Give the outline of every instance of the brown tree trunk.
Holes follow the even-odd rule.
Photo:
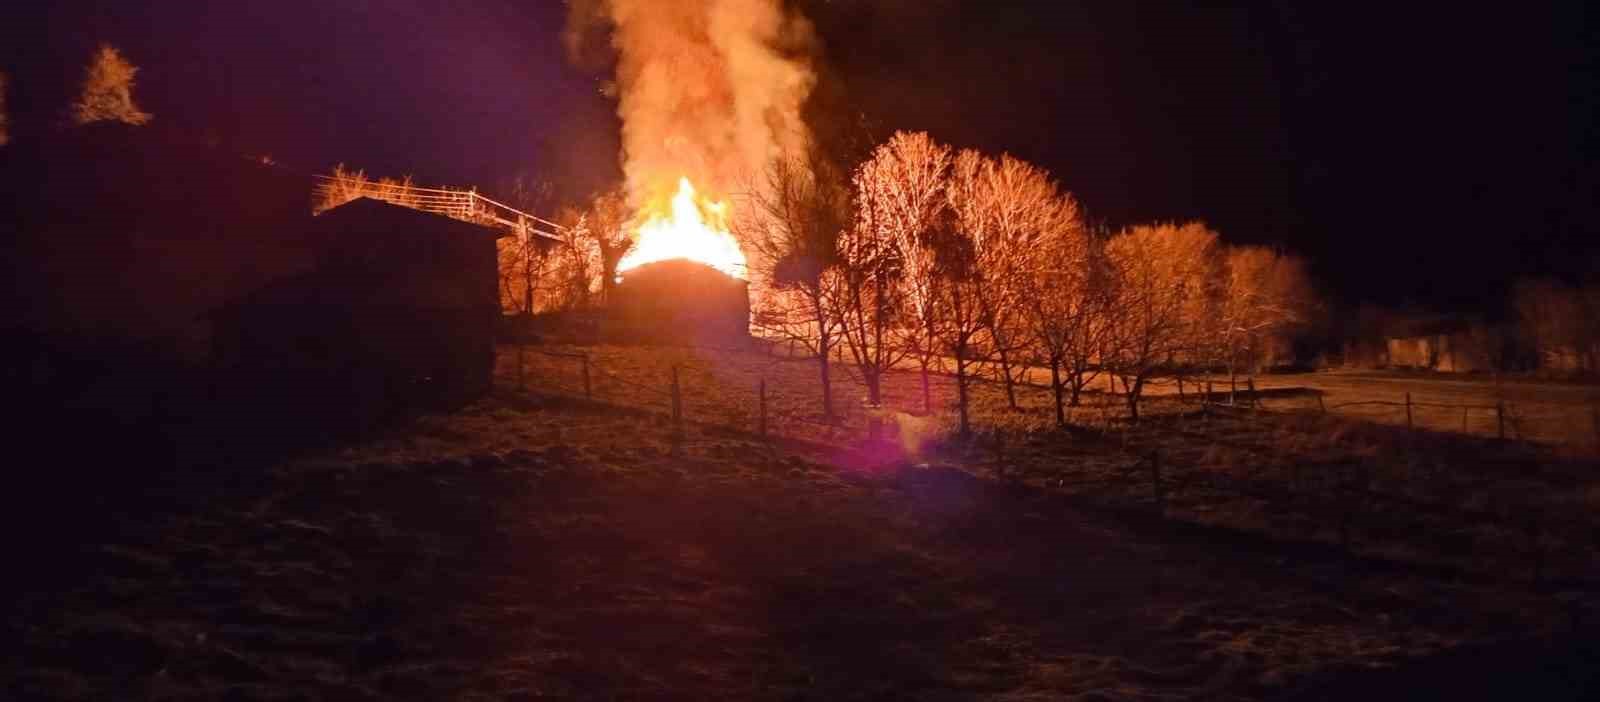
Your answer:
[[[868,386],[868,402],[869,406],[868,431],[869,438],[875,440],[880,438],[882,434],[882,424],[879,412],[881,405],[881,373],[874,368],[863,374]]]
[[[1130,412],[1130,421],[1136,424],[1139,420],[1139,401],[1144,381],[1142,377],[1136,377],[1131,386],[1126,378],[1123,379],[1124,386],[1126,391],[1127,402]]]
[[[1235,361],[1236,353],[1231,343],[1229,349],[1228,367],[1230,379],[1230,387],[1229,406],[1236,406],[1236,398],[1237,390],[1236,375],[1237,373]]]
[[[529,316],[533,315],[533,293],[534,285],[533,256],[531,250],[531,245],[526,235],[523,237],[523,281],[524,285],[523,296],[523,312]]]
[[[827,321],[822,318],[822,302],[814,298],[811,302],[811,312],[816,313],[816,331],[818,331],[818,344],[816,358],[818,365],[818,370],[822,375],[822,420],[829,422],[834,421],[834,380],[827,367],[827,354],[832,337],[827,334]]]
[[[925,357],[922,363],[921,370],[921,380],[922,392],[924,403],[924,415],[932,415],[931,404],[931,395],[930,374],[929,365],[932,360]]]
[[[1001,364],[1001,369],[1004,387],[1006,394],[1009,408],[1013,410],[1020,410],[1016,398],[1008,353],[1003,343],[998,350]]]
[[[932,415],[930,380],[930,366],[934,359],[934,354],[937,347],[934,326],[930,319],[926,329],[927,334],[925,352],[922,357],[921,378],[924,407],[924,415]]]
[[[968,392],[966,377],[965,340],[957,343],[956,352],[956,375],[958,394],[959,433],[964,436],[970,435]]]

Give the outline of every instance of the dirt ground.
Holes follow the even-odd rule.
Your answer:
[[[56,579],[37,566],[14,582],[5,635],[21,647],[0,669],[10,699],[1342,699],[1407,690],[1409,697],[1582,699],[1594,684],[1593,595],[1574,563],[1561,583],[1488,576],[1463,568],[1340,548],[1328,536],[1249,526],[1274,500],[1218,500],[1214,488],[1174,483],[1169,515],[1158,514],[1132,471],[1125,435],[1080,432],[1016,444],[1004,455],[985,445],[932,446],[908,460],[895,448],[855,443],[844,429],[830,443],[803,436],[777,442],[696,422],[678,440],[664,413],[502,389],[491,398],[453,414],[424,417],[379,437],[283,462],[262,473],[172,489],[184,496],[112,511]],[[793,423],[812,426],[796,398]],[[1386,543],[1370,526],[1361,543]]]

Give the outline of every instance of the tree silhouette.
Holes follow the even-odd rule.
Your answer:
[[[1106,326],[1104,258],[1098,242],[1081,220],[1077,203],[1069,193],[1061,193],[1052,219],[1048,221],[1030,254],[1031,262],[1027,274],[1019,277],[1017,283],[1022,289],[1023,316],[1037,355],[1049,368],[1057,425],[1066,424],[1065,405],[1076,406],[1102,333]]]
[[[941,357],[939,300],[945,272],[941,264],[937,225],[946,207],[945,187],[952,158],[952,149],[931,139],[927,134],[898,132],[861,165],[855,180],[862,213],[862,225],[875,228],[892,246],[897,262],[899,321],[893,328],[896,343],[917,359],[921,372],[924,412],[931,412],[930,367]]]
[[[842,339],[839,330],[842,320],[836,305],[839,299],[834,286],[840,281],[838,243],[841,232],[853,225],[851,191],[836,168],[817,155],[804,158],[779,159],[770,164],[759,182],[754,183],[732,226],[750,256],[756,327],[767,335],[802,344],[817,357],[822,392],[823,418],[834,419],[830,358]]]
[[[1200,222],[1181,224],[1135,225],[1112,238],[1106,245],[1106,258],[1113,281],[1112,308],[1107,320],[1112,326],[1104,362],[1122,379],[1131,418],[1137,422],[1140,398],[1148,382],[1160,372],[1194,353],[1205,340],[1207,307],[1211,303],[1217,260],[1220,248],[1217,234]]]
[[[1230,403],[1237,388],[1236,375],[1242,362],[1252,369],[1258,359],[1264,341],[1291,325],[1304,320],[1307,307],[1312,303],[1309,283],[1303,260],[1262,247],[1234,247],[1224,251],[1217,287],[1218,298],[1214,304],[1215,326],[1211,340],[1223,357],[1230,379]]]
[[[587,234],[593,239],[594,250],[598,252],[600,281],[599,290],[601,304],[608,303],[612,298],[617,276],[617,268],[621,260],[634,246],[636,241],[626,229],[631,216],[625,197],[620,189],[614,188],[601,192],[592,199],[586,213]]]

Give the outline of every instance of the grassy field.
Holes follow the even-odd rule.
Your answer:
[[[867,442],[858,385],[841,374],[842,422],[822,423],[808,364],[730,352],[598,347],[547,350],[590,353],[592,401],[584,401],[581,368],[574,359],[529,353],[521,392],[509,351],[494,395],[455,413],[426,416],[382,434],[209,485],[204,495],[119,511],[77,551],[69,577],[16,577],[4,634],[20,648],[0,669],[7,699],[1347,699],[1422,690],[1424,697],[1582,699],[1596,677],[1590,623],[1596,606],[1591,467],[1538,448],[1298,415],[1198,410],[1171,399],[1155,399],[1150,420],[1130,427],[1093,397],[1068,431],[1054,431],[1042,391],[1026,390],[1022,411],[1008,410],[995,387],[979,386],[979,439],[948,440],[946,415],[927,419],[902,411],[921,403],[915,375],[891,379],[886,442]],[[686,425],[676,432],[665,387],[678,364]],[[760,378],[768,379],[770,441],[755,436]]]
[[[873,416],[883,421],[890,456],[904,454],[913,462],[950,463],[972,473],[1094,496],[1098,502],[1125,506],[1155,500],[1157,485],[1169,516],[1282,538],[1335,543],[1412,562],[1448,563],[1457,568],[1499,573],[1538,570],[1541,576],[1588,579],[1596,575],[1594,529],[1600,526],[1600,474],[1592,457],[1563,445],[1492,441],[1460,434],[1369,422],[1337,412],[1253,412],[1180,401],[1175,386],[1158,386],[1144,409],[1145,421],[1132,425],[1119,399],[1095,392],[1070,414],[1070,430],[1056,431],[1049,392],[1036,386],[1018,387],[1019,409],[1009,408],[998,383],[974,384],[972,404],[977,437],[952,443],[954,383],[947,375],[932,378],[935,414],[921,417],[921,378],[915,373],[892,373],[885,380],[885,408],[874,411],[863,406],[864,387],[848,368],[836,369],[837,422],[823,423],[815,362],[739,351],[598,346],[545,348],[556,354],[584,354],[590,358],[590,399],[669,415],[672,367],[678,368],[682,413],[689,421],[754,433],[759,427],[758,385],[766,381],[769,431],[780,437],[833,444],[862,442]],[[583,397],[582,364],[569,355],[524,353],[524,370],[541,392]],[[1261,383],[1268,408],[1304,394]],[[502,355],[502,383],[516,387],[514,351]],[[1328,390],[1331,398],[1344,403],[1358,390]]]
[[[1498,381],[1480,377],[1460,378],[1389,371],[1345,371],[1261,376],[1256,379],[1259,390],[1282,390],[1301,388],[1322,393],[1324,402],[1333,412],[1375,422],[1404,426],[1406,419],[1403,405],[1407,392],[1412,395],[1414,425],[1432,430],[1498,437],[1500,428],[1495,408],[1504,401],[1506,409],[1506,437],[1592,449],[1600,439],[1600,386],[1519,379]],[[1317,411],[1316,397],[1290,394],[1282,401],[1267,401],[1268,408]],[[1376,401],[1390,403],[1386,405],[1356,404]]]
[[[1365,370],[1339,370],[1310,373],[1271,374],[1253,377],[1261,409],[1282,412],[1321,413],[1401,427],[1407,426],[1406,395],[1412,399],[1411,426],[1428,431],[1523,440],[1593,452],[1600,443],[1600,386],[1562,382]],[[622,346],[532,348],[561,353],[588,353],[594,363],[590,391],[602,399],[667,408],[671,366],[680,366],[686,406],[698,406],[703,415],[724,422],[756,422],[757,384],[766,378],[774,413],[781,407],[786,420],[820,421],[820,399],[815,362],[785,355],[682,348],[656,351],[644,359],[632,358]],[[525,353],[527,366],[542,374],[538,383],[562,393],[582,393],[581,364],[572,358],[551,357],[536,350]],[[846,414],[846,425],[864,416],[865,389],[847,361],[836,364],[836,411]],[[886,383],[885,406],[891,410],[921,413],[921,379],[912,371],[896,371]],[[1103,376],[1092,383],[1086,406],[1074,409],[1080,423],[1125,418],[1126,412],[1115,395],[1101,402],[1110,380]],[[1032,368],[1024,377],[1022,406],[1048,421],[1047,369]],[[955,398],[953,379],[946,373],[933,377],[934,403],[942,420],[948,423]],[[1228,393],[1229,383],[1225,376],[1186,381],[1183,390],[1191,406],[1201,383],[1209,381],[1214,394]],[[1146,387],[1150,398],[1175,399],[1180,393],[1179,383],[1162,378]],[[501,378],[515,383],[515,352],[506,348],[501,355]],[[977,401],[986,409],[1005,399],[982,384]],[[1247,402],[1246,377],[1236,380],[1240,404]],[[1170,403],[1157,403],[1156,412],[1172,409]],[[1499,408],[1504,407],[1503,427]]]

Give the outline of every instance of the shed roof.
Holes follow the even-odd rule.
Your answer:
[[[509,235],[506,230],[477,224],[411,208],[368,197],[360,197],[323,212],[313,219],[315,229],[330,232],[345,232],[370,228],[415,231],[453,235],[482,237],[493,240]]]

